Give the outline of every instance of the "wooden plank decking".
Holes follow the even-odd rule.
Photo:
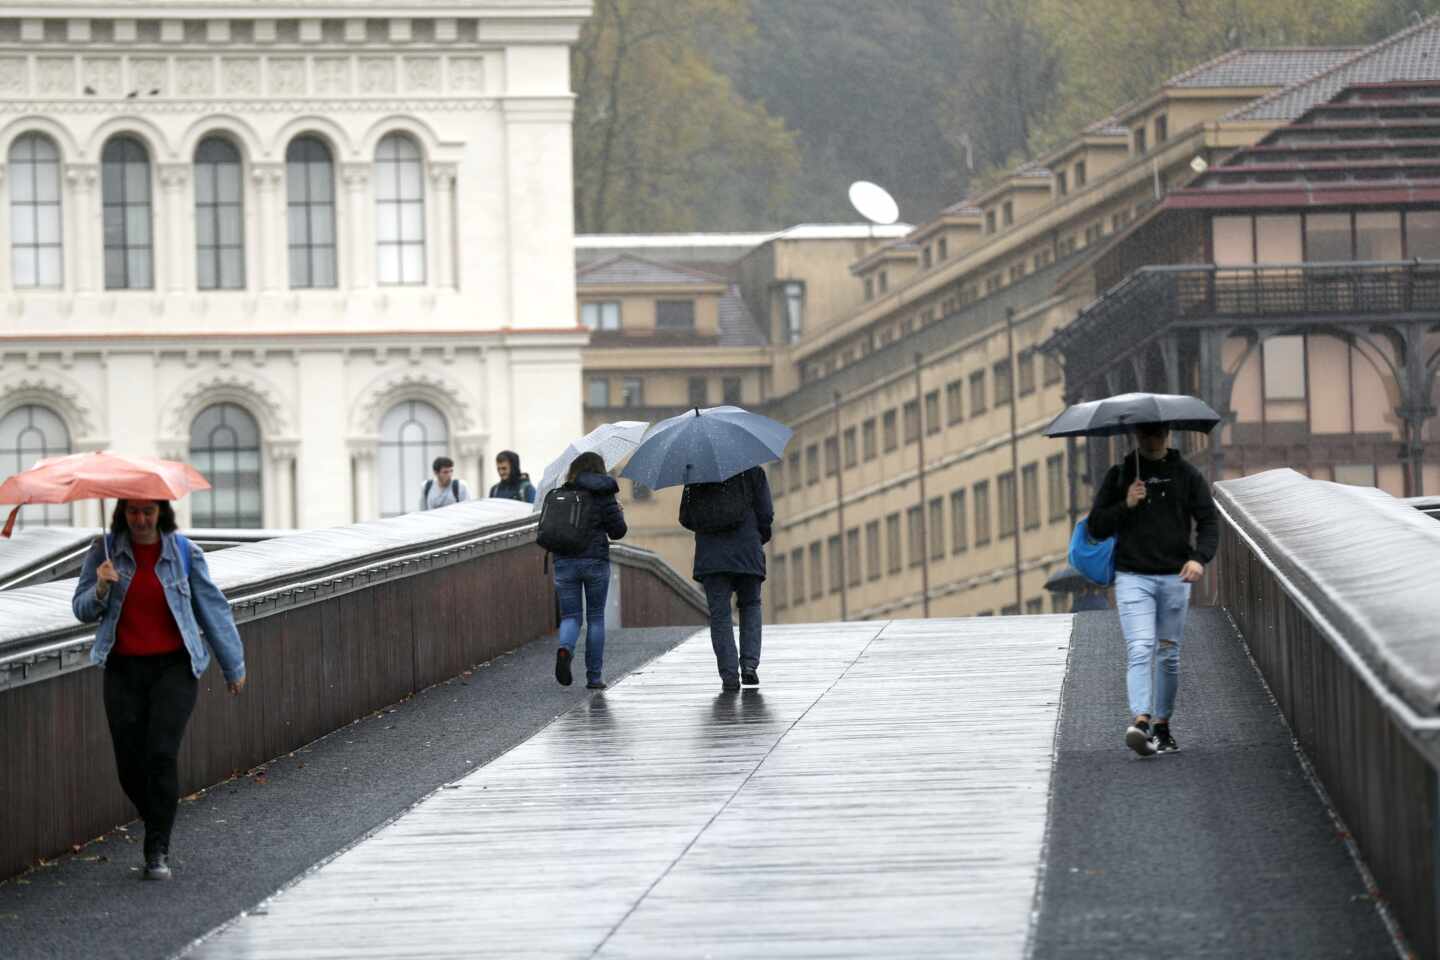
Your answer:
[[[1045,826],[1053,735],[1070,633],[1070,616],[767,627],[759,690],[721,695],[707,634],[702,633],[558,720],[526,743],[427,800],[406,815],[193,948],[198,958],[526,957],[1021,957],[1024,950]]]

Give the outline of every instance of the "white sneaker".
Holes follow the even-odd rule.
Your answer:
[[[1157,744],[1148,724],[1142,726],[1138,723],[1132,725],[1125,731],[1125,744],[1142,757],[1154,756],[1157,752]]]

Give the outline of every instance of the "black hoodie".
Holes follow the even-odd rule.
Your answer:
[[[492,498],[502,498],[534,503],[536,495],[535,489],[527,473],[521,472],[518,454],[508,450],[499,452],[496,460],[506,460],[510,465],[509,477],[491,487],[488,496]]]
[[[1163,459],[1156,461],[1139,456],[1139,477],[1146,482],[1147,497],[1132,509],[1126,506],[1126,490],[1136,477],[1136,457],[1133,453],[1108,471],[1098,491],[1088,519],[1087,529],[1096,540],[1116,536],[1116,570],[1144,574],[1177,574],[1188,560],[1209,564],[1218,548],[1218,524],[1209,485],[1199,470],[1184,460],[1176,449],[1169,449]],[[1192,524],[1195,534],[1192,547]]]

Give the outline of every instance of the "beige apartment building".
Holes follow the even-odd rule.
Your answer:
[[[1335,280],[1334,268],[1304,290],[1249,287],[1251,296],[1306,297],[1323,287],[1331,309],[1309,312],[1175,311],[1185,288],[1153,279],[1154,272],[1181,265],[1204,274],[1248,263],[1251,275],[1274,276],[1256,263],[1428,257],[1426,207],[1438,201],[1408,181],[1383,195],[1361,189],[1328,201],[1328,220],[1305,210],[1320,183],[1349,178],[1356,162],[1367,162],[1373,178],[1430,176],[1414,149],[1338,151],[1328,167],[1323,153],[1345,137],[1333,115],[1365,116],[1371,140],[1426,134],[1433,90],[1422,83],[1380,116],[1363,86],[1434,79],[1434,19],[1371,48],[1238,50],[1186,72],[980,192],[886,242],[859,242],[843,264],[815,255],[804,285],[802,323],[786,327],[786,270],[766,269],[765,254],[738,251],[734,275],[756,333],[751,375],[763,410],[797,431],[784,461],[770,466],[777,515],[765,604],[771,622],[1038,612],[1062,608],[1067,598],[1047,596],[1043,581],[1062,564],[1073,522],[1087,510],[1094,483],[1121,445],[1049,441],[1040,431],[1067,402],[1126,389],[1175,389],[1207,396],[1229,418],[1213,444],[1186,437],[1185,449],[1217,477],[1291,464],[1321,479],[1373,483],[1399,496],[1423,490],[1428,441],[1434,434],[1434,309],[1401,310],[1392,298],[1360,303],[1366,280]],[[700,368],[719,370],[726,347],[687,351],[689,367],[648,368],[670,397]],[[688,564],[688,553],[660,543],[674,532],[675,504],[660,499],[636,539]],[[621,365],[598,341],[584,361],[587,374]],[[1327,130],[1312,132],[1307,112],[1334,98]],[[1386,304],[1395,315],[1392,334],[1363,331]],[[1345,349],[1318,346],[1325,325]],[[581,269],[580,308],[595,294]],[[1285,196],[1269,196],[1268,183],[1288,177]],[[1285,227],[1269,222],[1270,207],[1295,219]],[[697,264],[693,249],[676,257]]]
[[[604,422],[620,420],[658,421],[692,408],[734,403],[760,410],[798,384],[798,370],[790,356],[816,319],[854,310],[861,292],[847,272],[849,264],[876,247],[906,234],[909,226],[803,225],[775,233],[642,236],[616,235],[576,237],[578,318],[591,332],[591,342],[584,354],[584,422],[587,431]],[[679,489],[652,491],[626,481],[621,492],[632,541],[658,552],[677,569],[688,573],[693,559],[693,536],[678,526]]]

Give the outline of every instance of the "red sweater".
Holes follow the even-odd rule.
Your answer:
[[[183,638],[168,606],[162,585],[156,573],[156,565],[161,555],[162,542],[146,545],[131,541],[136,567],[135,574],[126,592],[117,627],[117,637],[113,653],[126,656],[147,656],[171,653],[184,648]]]

